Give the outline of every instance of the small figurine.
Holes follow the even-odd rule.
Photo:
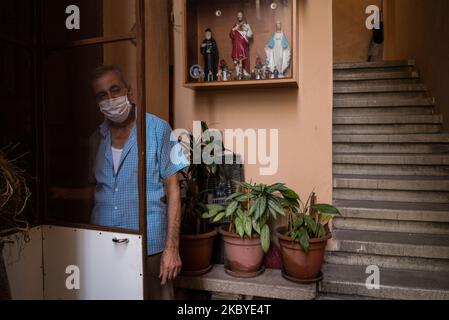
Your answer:
[[[262,74],[265,72],[263,70],[264,66],[262,62],[262,60],[258,55],[256,58],[255,74],[255,78],[256,80],[260,80],[262,78]]]
[[[265,69],[265,79],[271,79],[272,71],[271,73],[270,67],[267,66]]]
[[[228,81],[230,79],[229,74],[229,69],[227,63],[223,58],[220,62],[220,69],[222,73],[222,80],[224,81]]]
[[[249,24],[246,22],[243,11],[239,11],[237,14],[237,22],[232,29],[230,33],[230,37],[232,40],[233,49],[232,52],[232,57],[234,61],[242,61],[242,73],[245,75],[249,75],[249,61],[248,61],[250,45],[250,40],[253,36],[253,33]],[[240,60],[243,58],[245,60]]]
[[[290,66],[291,55],[291,51],[288,39],[287,38],[282,30],[282,25],[279,20],[276,24],[276,28],[275,32],[272,37],[267,43],[265,50],[267,59],[267,64],[270,69],[274,71],[276,66],[279,73],[279,78],[283,78],[287,70]]]
[[[274,79],[278,79],[280,75],[279,70],[278,71],[277,66],[275,66],[274,69],[273,73],[273,77]]]
[[[217,75],[217,81],[223,81],[223,73],[221,69],[219,69]]]
[[[208,28],[205,31],[205,38],[201,46],[201,53],[204,57],[204,71],[207,76],[207,81],[214,81],[217,79],[216,76],[218,72],[219,50],[216,42],[212,35],[212,30]],[[210,78],[210,73],[212,75]]]

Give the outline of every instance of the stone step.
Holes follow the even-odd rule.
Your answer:
[[[396,96],[387,98],[380,96],[376,96],[370,99],[363,98],[357,99],[350,97],[347,99],[334,99],[334,108],[362,108],[366,107],[368,108],[375,107],[382,108],[401,107],[424,106],[434,106],[435,102],[434,98],[425,97],[416,99],[401,99]]]
[[[351,153],[369,154],[373,153],[396,154],[400,153],[409,154],[417,154],[421,153],[424,154],[449,153],[449,144],[408,144],[370,143],[334,143],[333,151],[338,154]]]
[[[415,92],[427,92],[427,87],[425,84],[421,83],[419,79],[392,79],[390,80],[370,80],[348,81],[338,81],[334,82],[334,93],[357,93],[398,92],[410,91]]]
[[[437,166],[449,166],[449,155],[443,154],[404,154],[372,154],[368,155],[364,154],[334,154],[334,164],[351,164],[368,165],[372,164],[379,165],[383,164],[388,165],[414,165]]]
[[[316,298],[316,284],[298,284],[287,280],[282,277],[280,270],[268,269],[261,275],[255,278],[247,279],[233,277],[227,274],[223,265],[215,265],[210,272],[202,276],[186,277],[181,276],[177,278],[174,284],[175,288],[203,291],[250,296],[273,299],[294,300],[312,300]]]
[[[320,301],[344,301],[351,300],[351,301],[378,300],[369,297],[365,297],[352,295],[332,294],[330,294],[320,293],[315,300]]]
[[[379,175],[402,176],[406,175],[425,176],[435,176],[439,177],[444,176],[449,176],[449,166],[429,166],[407,165],[367,165],[345,164],[333,164],[333,170],[334,174],[339,175],[351,174],[362,175]]]
[[[355,80],[344,80],[334,81],[334,88],[355,87],[368,87],[372,86],[373,87],[384,86],[407,85],[416,85],[418,84],[425,87],[425,85],[421,82],[419,78],[401,78],[397,79],[377,79]],[[395,91],[393,90],[387,90],[390,91]]]
[[[449,191],[414,191],[392,190],[364,189],[339,188],[334,190],[334,198],[337,200],[351,200],[374,201],[379,201],[392,202],[390,201],[407,202],[432,203],[449,203]]]
[[[365,266],[355,266],[326,264],[323,268],[324,278],[319,286],[319,290],[323,293],[333,293],[349,295],[362,296],[384,299],[417,300],[449,300],[449,273],[445,272],[432,272],[405,270],[401,270],[382,268],[380,270],[380,286],[379,290],[367,287],[366,283],[369,275]]]
[[[347,70],[335,70],[333,76],[334,82],[345,81],[373,80],[399,79],[419,79],[419,73],[412,70],[408,67],[395,70],[392,68],[381,70],[377,69],[359,70],[361,69]]]
[[[399,190],[422,191],[445,191],[449,192],[449,177],[429,177],[421,176],[423,177],[409,176],[398,176],[394,177],[390,176],[356,175],[335,175],[334,180],[333,187],[339,189],[357,189],[380,190]]]
[[[439,259],[432,259],[409,257],[382,256],[380,255],[369,255],[353,253],[339,252],[327,252],[325,258],[326,263],[331,264],[361,266],[366,267],[371,265],[375,265],[381,268],[422,271],[441,272],[449,272],[449,260]]]
[[[408,100],[422,100],[428,97],[426,91],[403,91],[399,92],[391,91],[365,92],[346,92],[348,93],[340,92],[334,92],[334,104],[346,103],[341,100],[355,100],[359,101],[366,100],[372,100],[374,105],[375,101]]]
[[[357,93],[380,93],[393,92],[397,93],[404,92],[426,92],[427,90],[426,85],[418,83],[403,83],[381,84],[372,84],[367,81],[365,81],[369,83],[360,83],[358,82],[350,84],[348,83],[340,83],[334,86],[334,93],[338,94]],[[397,80],[387,80],[392,82]]]
[[[373,125],[383,125],[390,124],[388,125],[405,124],[441,124],[443,119],[442,115],[413,115],[411,116],[385,116],[359,117],[355,116],[351,117],[334,117],[334,125],[356,125],[360,124]],[[358,133],[354,130],[353,135]]]
[[[426,222],[432,222],[449,223],[449,204],[419,203],[387,202],[365,201],[335,200],[334,205],[338,207],[343,217],[347,218],[364,219],[384,220],[391,221],[403,221]]]
[[[418,222],[410,221],[388,220],[361,219],[355,218],[343,218],[337,217],[333,219],[333,226],[340,230],[376,231],[381,232],[415,233],[416,234],[426,234],[430,233],[432,234],[449,235],[449,223],[433,222]]]
[[[368,125],[370,124],[361,125],[347,124],[345,125],[334,125],[333,130],[334,134],[370,134],[374,135],[378,134],[385,135],[387,134],[392,135],[400,134],[398,135],[409,134],[437,134],[442,132],[442,124],[394,124],[396,125],[388,124],[382,125],[376,124]]]
[[[335,143],[368,143],[366,144],[375,143],[402,144],[418,144],[416,143],[425,144],[449,144],[449,134],[418,134],[396,135],[377,135],[348,134],[344,135],[334,135],[333,139]]]
[[[413,60],[397,60],[393,61],[389,61],[369,62],[345,63],[338,64],[334,64],[333,68],[334,70],[355,69],[362,69],[383,68],[406,67],[414,67],[415,65],[415,61]]]
[[[429,106],[425,107],[418,106],[420,107],[387,107],[389,108],[381,107],[371,107],[349,108],[335,108],[333,111],[333,115],[336,117],[364,116],[377,116],[406,115],[434,115],[434,108]]]
[[[328,247],[329,251],[347,252],[357,254],[382,255],[387,256],[408,257],[412,257],[434,259],[449,259],[449,235],[418,234],[412,233],[383,232],[369,231],[345,230],[333,229],[333,239],[329,243]]]

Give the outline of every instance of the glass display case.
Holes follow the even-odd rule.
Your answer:
[[[293,0],[213,0],[209,1],[185,0],[184,31],[185,87],[194,89],[209,88],[253,87],[276,86],[284,87],[288,86],[297,87],[297,3]]]

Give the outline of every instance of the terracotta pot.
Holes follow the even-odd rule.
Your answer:
[[[180,254],[182,262],[182,270],[184,274],[200,275],[208,272],[210,268],[214,240],[218,232],[215,229],[207,233],[196,235],[181,235],[180,248]]]
[[[287,228],[283,227],[277,229],[277,236],[279,240],[284,271],[288,276],[300,280],[311,280],[316,279],[319,277],[324,260],[324,255],[327,242],[332,236],[331,234],[319,239],[311,239],[309,251],[306,253],[302,248],[298,241],[293,242],[291,238],[287,236]]]
[[[261,244],[260,236],[255,236],[251,239],[247,238],[242,239],[237,233],[231,233],[227,231],[228,226],[223,226],[219,228],[219,233],[223,236],[225,254],[228,262],[228,266],[231,271],[239,273],[254,273],[260,271],[263,263],[264,253]]]

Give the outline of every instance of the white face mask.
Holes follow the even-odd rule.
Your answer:
[[[124,122],[128,119],[132,106],[129,101],[127,96],[123,96],[116,98],[103,101],[99,104],[100,110],[104,114],[106,118],[115,123],[119,124]]]

